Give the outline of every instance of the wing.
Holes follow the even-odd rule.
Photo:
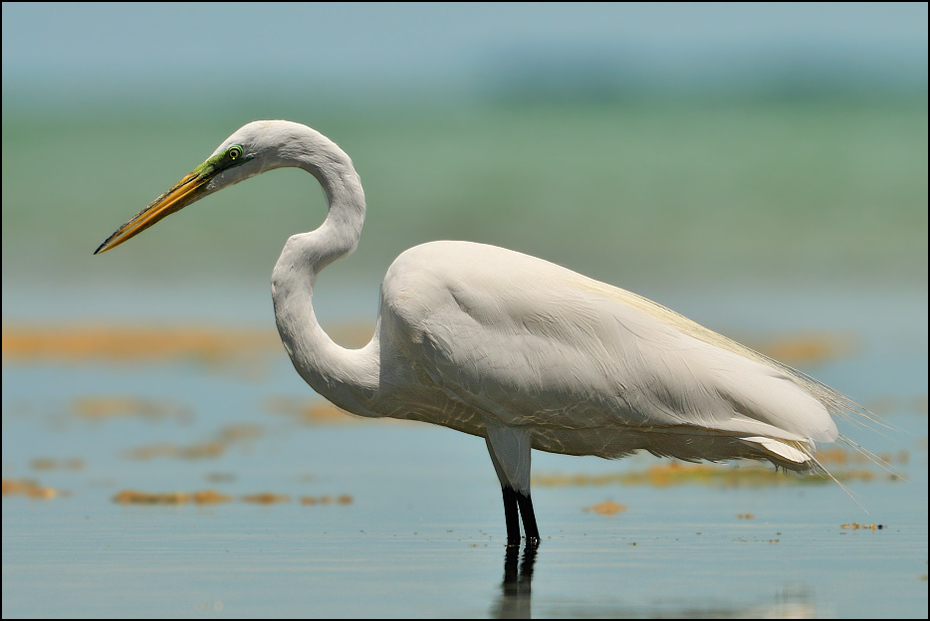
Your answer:
[[[394,262],[384,282],[382,312],[392,316],[409,353],[409,363],[421,369],[452,400],[463,403],[505,426],[535,428],[534,447],[571,453],[618,454],[641,448],[682,455],[688,451],[662,450],[637,437],[651,433],[682,436],[733,434],[772,453],[763,441],[774,438],[793,442],[833,441],[838,433],[825,405],[787,369],[652,302],[539,259],[500,248],[462,242],[437,242],[413,248]],[[627,444],[610,437],[610,429],[624,432]],[[539,446],[548,435],[551,446]]]

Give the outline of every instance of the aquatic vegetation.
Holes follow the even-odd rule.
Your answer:
[[[63,494],[61,491],[54,488],[42,486],[37,481],[29,479],[12,479],[4,478],[2,481],[2,496],[22,495],[34,499],[42,499],[46,500],[55,498]]]
[[[352,496],[344,494],[334,498],[332,496],[326,495],[317,497],[311,496],[302,496],[299,500],[301,504],[306,505],[327,504],[331,504],[334,502],[338,504],[345,505],[351,504],[354,500]]]
[[[52,470],[70,470],[74,471],[83,469],[85,464],[83,460],[79,458],[63,459],[41,458],[35,458],[30,463],[30,467],[35,470],[45,471]]]
[[[164,505],[196,504],[201,505],[209,505],[229,502],[232,497],[212,490],[202,490],[191,493],[183,492],[151,493],[132,490],[122,490],[112,497],[114,503],[123,504]]]
[[[538,473],[533,476],[533,484],[548,487],[576,486],[631,485],[649,485],[657,487],[693,484],[720,487],[728,487],[812,484],[825,484],[833,481],[829,476],[821,473],[802,475],[787,473],[761,467],[736,467],[726,464],[693,464],[671,461],[654,465],[644,470],[598,474],[583,474]],[[886,473],[879,474],[870,469],[861,468],[857,469],[831,469],[832,475],[840,482],[883,480],[900,480],[896,476]],[[847,461],[855,459],[850,456]]]
[[[269,492],[265,492],[261,493],[241,496],[242,501],[249,503],[260,504],[273,504],[290,502],[291,499],[289,495],[283,494],[277,494]]]
[[[584,512],[593,512],[602,515],[615,515],[628,509],[626,505],[619,504],[611,501],[607,501],[585,508]]]
[[[107,396],[85,396],[72,399],[72,411],[77,417],[90,421],[100,421],[122,417],[137,417],[154,420],[166,418],[185,419],[190,417],[191,413],[189,409],[181,405],[168,401],[162,401],[133,397]]]
[[[165,362],[189,360],[206,364],[228,364],[232,361],[278,353],[283,354],[277,335],[273,330],[223,329],[179,326],[164,327],[160,326],[36,325],[3,326],[2,333],[3,363],[54,362],[78,363],[91,361],[114,362]]]
[[[874,531],[879,530],[886,528],[886,525],[871,523],[873,524],[863,524],[857,522],[842,524],[841,529],[857,530],[861,529]]]

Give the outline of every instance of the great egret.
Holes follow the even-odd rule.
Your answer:
[[[290,236],[272,273],[272,293],[278,332],[297,371],[313,389],[339,407],[360,416],[420,420],[484,438],[503,491],[508,545],[520,545],[520,513],[528,546],[540,541],[530,494],[531,449],[557,453],[618,458],[640,449],[685,460],[763,459],[787,469],[802,471],[817,467],[815,442],[832,442],[840,438],[831,414],[866,413],[860,406],[815,379],[703,327],[657,303],[538,258],[494,246],[460,241],[436,241],[405,250],[390,266],[382,283],[379,316],[371,342],[359,349],[346,349],[334,343],[317,323],[312,304],[313,285],[321,269],[356,249],[367,208],[360,179],[348,155],[322,134],[302,124],[285,121],[255,121],[237,130],[201,165],[112,234],[94,253],[110,250],[174,212],[228,186],[275,168],[298,167],[312,174],[321,183],[329,204],[328,216],[317,230]]]

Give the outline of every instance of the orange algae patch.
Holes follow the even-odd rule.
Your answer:
[[[855,337],[849,335],[817,333],[819,334],[805,334],[775,338],[755,344],[754,348],[765,355],[782,362],[793,365],[814,364],[826,362],[850,355],[855,349]]]
[[[392,424],[410,424],[412,421],[390,418],[370,418],[353,414],[342,409],[328,402],[319,399],[303,400],[286,397],[272,397],[265,402],[265,410],[275,414],[280,414],[291,417],[301,424],[312,426],[356,424],[363,423]]]
[[[600,503],[584,509],[585,512],[593,512],[602,515],[613,515],[627,510],[628,506],[609,501]]]
[[[219,504],[231,501],[230,496],[211,490],[203,490],[201,491],[194,492],[193,497],[193,501],[197,504]]]
[[[303,401],[280,397],[269,399],[266,403],[266,409],[274,413],[282,414],[295,417],[303,424],[312,425],[337,425],[359,423],[362,417],[355,416],[330,403],[317,400],[312,401],[308,403]]]
[[[371,339],[374,332],[374,325],[369,323],[359,322],[361,323],[345,323],[327,327],[327,331],[333,340],[343,346],[354,348],[358,348],[367,344]]]
[[[186,459],[197,459],[214,458],[223,455],[228,447],[233,444],[253,439],[262,435],[261,426],[248,424],[230,425],[221,429],[213,440],[184,446],[162,443],[141,446],[125,453],[130,459],[146,460],[158,457],[172,457]]]
[[[875,531],[876,530],[881,530],[887,527],[883,526],[885,525],[872,523],[873,524],[862,524],[854,522],[840,525],[842,529],[857,530],[862,529]]]
[[[21,495],[35,499],[51,499],[61,495],[61,492],[51,487],[43,487],[36,481],[28,479],[5,479],[2,479],[2,496]]]
[[[252,424],[236,424],[223,427],[217,434],[215,441],[226,444],[256,439],[262,435],[262,430],[261,426]]]
[[[818,450],[817,455],[818,461],[822,464],[835,464],[839,465],[858,464],[866,464],[871,463],[871,458],[856,451],[847,450],[840,447],[832,447]],[[878,455],[878,458],[887,465],[896,464],[907,465],[911,456],[908,450],[900,450],[896,453],[883,453]]]
[[[191,501],[191,494],[180,492],[154,493],[142,492],[134,490],[123,490],[114,495],[113,501],[120,504],[184,504]]]
[[[757,516],[751,513],[742,513],[737,515],[738,520],[739,519],[744,519],[748,520],[753,519]]]
[[[220,504],[230,502],[234,499],[230,496],[213,490],[203,490],[190,493],[184,492],[151,493],[133,490],[122,490],[111,499],[118,504],[173,505],[191,504],[204,505]],[[244,495],[240,497],[240,501],[256,504],[267,504],[287,503],[291,501],[290,495],[264,492],[259,494]],[[325,495],[318,497],[306,496],[300,498],[300,502],[305,505],[326,504],[336,504],[347,505],[353,503],[353,498],[347,494],[336,497]]]
[[[191,493],[183,492],[151,493],[132,490],[123,490],[114,495],[112,500],[119,504],[140,504],[153,505],[157,504],[176,505],[192,503],[202,505],[226,503],[232,500],[230,496],[211,490],[204,490]]]
[[[305,505],[326,504],[331,504],[334,500],[338,504],[347,505],[353,502],[352,496],[348,495],[341,495],[333,499],[331,496],[325,495],[320,497],[304,496],[299,499],[301,504]]]
[[[290,502],[290,495],[269,493],[268,491],[263,493],[242,496],[241,499],[245,502],[260,504],[273,504],[277,503]]]
[[[326,504],[330,504],[332,501],[332,497],[325,495],[318,497],[308,496],[304,496],[300,498],[300,503],[305,505]]]
[[[594,475],[539,475],[533,478],[533,483],[544,486],[584,486],[618,484],[625,485],[650,485],[658,487],[686,484],[726,484],[730,485],[749,484],[763,484],[777,482],[790,482],[792,479],[776,472],[761,468],[747,468],[739,469],[708,464],[687,464],[673,461],[652,466],[643,471]]]
[[[31,461],[30,465],[32,469],[41,471],[58,470],[81,470],[84,466],[84,461],[78,458],[63,460],[58,460],[50,458],[36,458]]]
[[[130,459],[146,460],[158,457],[174,457],[186,459],[194,459],[215,458],[221,456],[225,451],[225,445],[213,441],[184,446],[178,446],[170,444],[155,444],[142,446],[127,452],[126,454]]]
[[[2,331],[2,352],[4,364],[11,362],[47,361],[76,362],[90,360],[119,361],[160,361],[182,359],[192,359],[205,362],[217,362],[261,352],[281,352],[281,346],[277,334],[270,330],[220,330],[213,328],[177,327],[33,326],[18,326],[4,325]]]
[[[305,423],[314,424],[344,424],[358,422],[358,418],[351,415],[347,412],[336,406],[328,403],[317,403],[303,409],[301,413],[301,421]]]
[[[650,468],[642,476],[641,482],[661,487],[692,482],[709,484],[713,479],[727,476],[731,472],[739,472],[732,469],[725,469],[705,464],[682,464],[678,462],[672,462],[668,464],[657,465]],[[743,472],[750,472],[750,476],[756,476],[751,469]],[[767,470],[759,470],[766,474],[773,474]],[[633,477],[629,482],[634,483],[637,479]],[[747,476],[743,474],[743,479]]]
[[[695,464],[674,461],[655,465],[641,471],[612,473],[594,475],[584,474],[568,475],[556,473],[533,475],[532,484],[551,487],[568,486],[629,485],[651,485],[657,487],[690,484],[698,484],[729,487],[801,484],[826,484],[833,480],[828,476],[817,472],[800,475],[784,473],[763,467],[738,468],[704,463]],[[830,471],[838,481],[870,481],[879,478],[873,471],[864,469],[851,469],[844,471]],[[899,480],[895,475],[888,475],[888,480]]]
[[[105,397],[85,397],[74,399],[72,403],[72,408],[75,414],[83,419],[97,421],[123,417],[140,417],[150,419],[158,419],[170,417],[179,418],[185,418],[191,414],[187,409],[171,403],[165,403],[132,397]]]

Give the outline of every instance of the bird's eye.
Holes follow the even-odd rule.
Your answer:
[[[242,148],[239,146],[232,146],[227,150],[227,155],[230,160],[234,160],[239,158],[242,154]]]

